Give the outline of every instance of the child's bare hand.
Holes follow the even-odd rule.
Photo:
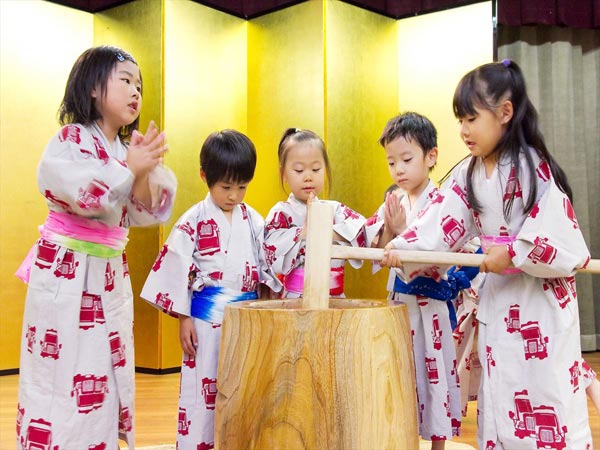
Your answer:
[[[395,248],[390,241],[384,248],[384,254],[383,258],[380,263],[382,266],[389,267],[402,267],[402,262],[397,252],[394,252]]]
[[[182,348],[185,354],[191,356],[195,356],[196,352],[196,348],[198,344],[196,332],[193,322],[192,317],[184,316],[180,315],[179,320],[180,336],[180,340]]]
[[[384,225],[394,237],[402,233],[406,227],[406,211],[402,205],[399,197],[394,192],[386,196],[384,208]]]
[[[151,121],[145,134],[141,134],[137,130],[132,133],[126,161],[129,168],[135,177],[142,176],[148,173],[161,162],[164,154],[168,149],[168,145],[165,144],[165,132],[160,132],[153,121]]]
[[[480,272],[485,272],[502,273],[506,269],[512,265],[510,254],[509,256],[508,248],[504,245],[491,246],[486,252],[486,255],[483,262],[480,266]]]

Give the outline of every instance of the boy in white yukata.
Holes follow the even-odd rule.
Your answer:
[[[17,423],[17,449],[117,449],[119,437],[127,441],[129,448],[134,448],[134,397],[133,296],[125,252],[129,226],[144,226],[166,221],[170,216],[176,189],[175,176],[160,163],[166,148],[164,136],[151,121],[145,136],[137,131],[142,103],[142,85],[140,71],[133,57],[122,49],[109,46],[100,46],[86,50],[75,63],[71,71],[59,113],[63,127],[49,142],[41,158],[37,174],[39,191],[45,196],[49,212],[47,220],[40,228],[41,236],[16,274],[28,284],[24,315],[21,350]]]
[[[280,179],[290,187],[291,193],[286,201],[277,203],[267,215],[266,226],[265,248],[268,254],[268,260],[276,274],[282,277],[284,285],[283,298],[298,298],[302,296],[303,289],[306,236],[307,203],[318,197],[325,185],[325,175],[330,182],[330,168],[325,146],[321,138],[312,131],[289,128],[284,132],[278,148]],[[361,246],[365,245],[364,225],[366,220],[363,216],[340,202],[329,200],[334,207],[333,240],[335,244]],[[344,297],[344,276],[345,260],[333,259],[331,263],[330,293],[331,297]],[[350,260],[351,267],[360,268],[362,261]]]
[[[392,270],[388,281],[389,304],[407,304],[412,335],[413,353],[416,372],[419,432],[423,439],[430,440],[432,449],[443,449],[447,440],[460,433],[460,392],[456,369],[456,359],[447,301],[455,297],[459,289],[467,286],[456,286],[458,279],[441,272],[426,272],[414,283],[408,285],[396,276],[396,272]],[[393,118],[387,123],[379,142],[385,150],[390,174],[398,189],[388,193],[384,203],[370,220],[367,229],[367,241],[374,246],[382,247],[399,234],[420,215],[429,203],[438,201],[440,193],[428,177],[437,160],[437,133],[433,124],[424,116],[411,112],[407,112]]]
[[[479,270],[487,274],[479,292],[478,323],[478,355],[483,367],[478,397],[478,443],[480,449],[586,449],[592,446],[581,360],[578,307],[574,273],[589,262],[590,256],[574,213],[571,201],[571,192],[566,176],[549,152],[537,125],[537,114],[527,95],[523,75],[518,65],[508,59],[500,63],[485,64],[471,71],[462,78],[455,92],[453,106],[461,128],[460,134],[472,154],[453,171],[447,187],[439,195],[440,201],[430,203],[424,213],[404,232],[388,244],[382,264],[396,268],[402,263],[392,249],[457,251],[472,237],[479,236],[486,256]],[[409,276],[424,270],[442,272],[444,268],[406,263],[402,271]]]
[[[167,313],[180,319],[180,339],[183,351],[178,419],[177,449],[182,450],[212,449],[214,445],[214,418],[217,378],[218,357],[224,308],[227,303],[264,297],[269,299],[269,289],[280,291],[282,286],[267,265],[263,248],[264,222],[260,214],[243,202],[247,187],[254,175],[256,163],[256,152],[253,144],[245,135],[234,130],[225,130],[210,135],[203,144],[200,155],[200,175],[210,190],[205,199],[192,207],[179,218],[156,260],[143,288],[141,296]]]

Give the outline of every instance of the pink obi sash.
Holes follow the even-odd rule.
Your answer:
[[[304,287],[304,272],[303,268],[296,268],[288,274],[284,276],[283,284],[286,291],[302,295]],[[344,292],[344,267],[339,267],[335,268],[331,268],[330,275],[330,296],[341,296]]]
[[[484,253],[492,246],[499,246],[512,244],[516,240],[516,236],[504,236],[484,235],[479,236],[482,249]],[[511,274],[522,273],[521,269],[513,267],[509,267],[502,272],[502,274]]]
[[[31,267],[36,249],[45,242],[48,245],[54,246],[58,245],[75,251],[102,258],[111,258],[122,254],[128,241],[128,228],[116,226],[110,226],[98,221],[60,212],[50,211],[45,223],[39,227],[41,238],[31,249],[15,275],[25,282],[29,281]]]

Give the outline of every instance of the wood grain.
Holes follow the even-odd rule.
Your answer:
[[[331,259],[333,232],[333,206],[329,203],[315,200],[308,206],[306,248],[306,256],[304,268],[304,286],[303,309],[327,309],[329,300]]]
[[[217,449],[383,449],[418,448],[415,383],[407,310],[404,305],[390,307],[378,301],[331,299],[329,310],[301,310],[301,299],[292,300],[236,303],[226,308],[221,343],[215,425],[215,444]]]
[[[179,373],[164,375],[152,375],[136,373],[136,413],[135,417],[136,443],[137,447],[166,444],[175,444],[177,432],[179,377]],[[15,429],[17,398],[18,375],[5,375],[0,377],[0,449],[12,449],[16,448]],[[467,417],[462,419],[461,436],[453,438],[455,442],[468,444],[476,448],[477,444],[476,433],[476,423],[477,401],[469,402]],[[594,448],[600,448],[600,415],[588,399],[588,408],[593,438]],[[584,353],[584,357],[596,372],[600,373],[600,352]]]

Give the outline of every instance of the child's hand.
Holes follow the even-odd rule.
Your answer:
[[[402,205],[399,197],[394,192],[386,196],[384,210],[384,225],[392,236],[396,236],[402,233],[406,227],[406,211]]]
[[[402,262],[397,252],[394,252],[395,248],[391,242],[384,247],[384,254],[383,258],[379,264],[386,267],[402,267]]]
[[[179,315],[180,340],[181,344],[183,350],[185,354],[195,357],[196,352],[196,348],[198,344],[196,332],[193,322],[192,318],[188,316]]]
[[[501,273],[510,266],[512,262],[508,250],[507,246],[503,245],[491,246],[486,252],[486,255],[483,262],[480,266],[480,272],[486,272]]]
[[[150,121],[145,135],[141,134],[136,129],[132,134],[126,161],[129,168],[136,178],[139,176],[143,176],[148,173],[162,161],[163,154],[167,151],[168,147],[165,143],[165,132],[160,132],[153,121]]]

